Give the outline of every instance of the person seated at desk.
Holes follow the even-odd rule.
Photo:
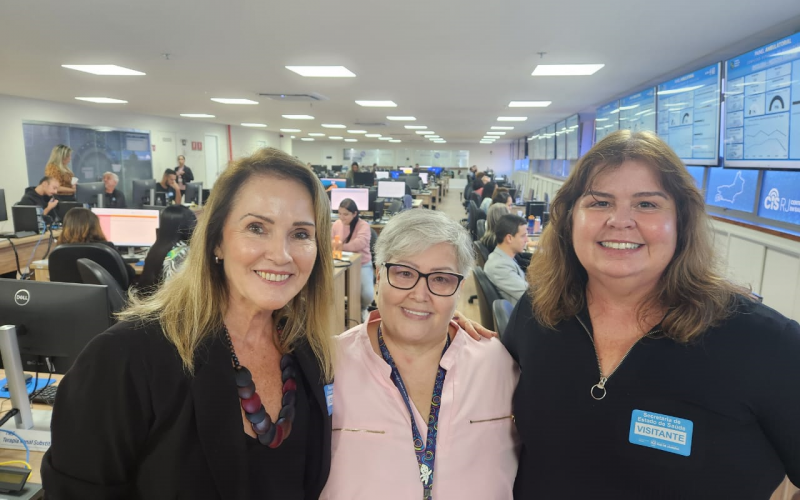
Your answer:
[[[354,184],[354,174],[359,172],[359,166],[357,162],[353,162],[350,169],[346,175],[346,187],[352,187]]]
[[[100,243],[108,246],[119,252],[115,245],[111,242],[107,241],[102,230],[98,217],[91,210],[77,207],[68,211],[64,218],[63,223],[62,232],[58,240],[58,245],[71,244],[94,243]],[[133,283],[136,277],[134,269],[127,264],[125,267],[130,283]]]
[[[482,196],[483,191],[485,185],[492,179],[488,175],[483,172],[478,172],[475,177],[475,179],[472,184],[472,190],[480,196]]]
[[[493,181],[489,181],[491,182],[486,183],[481,194],[482,198],[479,208],[485,213],[487,213],[490,206],[493,202],[493,197],[496,185]]]
[[[193,211],[182,205],[172,205],[162,211],[159,217],[159,227],[157,231],[157,239],[148,252],[144,264],[144,268],[139,280],[139,287],[145,295],[152,294],[162,282],[167,280],[176,272],[188,255],[189,249],[189,242],[195,228],[197,220]]]
[[[26,188],[24,195],[17,205],[36,206],[43,208],[43,214],[48,215],[57,205],[59,201],[55,198],[60,184],[56,178],[46,176],[42,178],[37,186]]]
[[[374,274],[370,250],[371,232],[369,223],[359,217],[359,211],[357,205],[352,199],[347,198],[342,200],[338,209],[339,219],[332,224],[332,237],[338,236],[343,243],[342,250],[350,252],[357,252],[361,254],[361,308],[362,318],[364,318],[374,297]]]
[[[527,224],[524,218],[515,215],[509,214],[501,217],[494,232],[497,240],[497,246],[490,255],[484,267],[484,272],[497,289],[502,297],[515,305],[528,288],[528,284],[525,278],[525,274],[515,259],[516,255],[524,251],[528,241],[527,234]]]
[[[171,169],[166,169],[161,181],[156,184],[155,193],[165,193],[165,205],[177,204],[181,204],[181,190],[177,183],[177,175],[175,171]]]
[[[510,194],[508,188],[500,187],[495,189],[490,206],[496,204],[500,203],[506,205],[510,213],[514,201]],[[488,208],[487,213],[488,215]]]
[[[104,208],[127,208],[126,200],[123,193],[116,189],[119,179],[115,173],[111,172],[105,172],[103,175],[103,180],[105,188],[104,195]]]
[[[487,215],[485,226],[485,231],[484,235],[480,240],[486,247],[489,253],[493,252],[497,244],[495,233],[495,230],[501,218],[510,213],[506,205],[497,203],[490,206]]]

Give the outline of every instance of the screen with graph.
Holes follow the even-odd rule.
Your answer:
[[[562,160],[566,159],[566,131],[567,129],[566,120],[562,120],[564,121],[557,122],[555,127],[556,141],[556,160]]]
[[[620,100],[619,113],[619,128],[625,130],[630,130],[634,132],[645,131],[656,132],[656,113],[655,88],[650,88],[629,96],[625,97]]]
[[[717,166],[719,162],[719,121],[721,96],[720,87],[721,64],[717,63],[673,79],[658,86],[658,117],[657,132],[660,137],[665,140],[686,164]]]
[[[731,168],[710,168],[707,182],[706,195],[706,203],[717,207],[746,212],[753,212],[755,202],[759,170],[746,170]]]
[[[553,124],[546,127],[546,134],[545,132],[546,140],[546,150],[545,159],[550,160],[555,159],[555,138],[556,126],[557,125]]]
[[[596,110],[595,127],[595,142],[598,142],[607,135],[619,129],[619,101],[616,100],[600,107]]]
[[[576,114],[566,119],[566,160],[575,160],[579,159],[579,144],[580,140],[579,133],[580,133],[579,126],[579,115]]]
[[[773,168],[800,168],[800,34],[795,34],[732,59],[726,61],[725,120],[725,164],[734,167]]]

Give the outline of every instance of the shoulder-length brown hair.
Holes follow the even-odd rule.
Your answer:
[[[275,322],[286,321],[278,348],[288,353],[299,340],[306,340],[316,356],[326,381],[333,378],[333,335],[340,333],[329,331],[332,285],[331,221],[329,203],[323,187],[313,171],[292,157],[274,148],[264,148],[249,156],[232,162],[217,180],[192,236],[189,254],[180,271],[169,280],[150,298],[142,299],[131,296],[131,306],[119,315],[120,319],[140,321],[158,321],[168,339],[175,345],[187,371],[194,373],[194,352],[209,337],[222,329],[224,312],[228,304],[229,289],[223,267],[214,263],[214,250],[222,241],[223,227],[242,187],[254,176],[266,176],[298,182],[306,188],[311,196],[315,216],[317,254],[315,263],[306,286],[284,307],[274,313]]]
[[[103,242],[107,241],[100,225],[99,218],[91,210],[84,208],[77,207],[69,210],[64,217],[62,232],[58,240],[58,244],[83,243]]]
[[[589,192],[595,179],[600,173],[618,168],[624,161],[635,160],[650,166],[658,178],[660,185],[673,199],[677,214],[677,242],[674,255],[662,274],[658,284],[640,305],[636,315],[642,324],[648,312],[667,308],[667,313],[661,324],[666,336],[680,342],[688,342],[730,315],[737,295],[749,295],[749,291],[726,280],[717,270],[717,262],[713,248],[711,226],[705,211],[704,198],[680,159],[665,142],[650,132],[633,133],[627,130],[613,133],[604,138],[580,159],[551,202],[549,224],[542,234],[537,252],[532,257],[527,276],[530,284],[529,293],[535,315],[542,324],[551,327],[577,313],[586,306],[585,288],[588,280],[587,272],[578,259],[573,246],[573,209],[580,198]]]

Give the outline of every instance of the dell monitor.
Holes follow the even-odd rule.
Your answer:
[[[150,198],[156,187],[156,181],[151,179],[137,179],[132,181],[132,202],[133,208],[142,208],[143,205],[155,205],[155,200]]]
[[[108,329],[113,324],[107,286],[69,283],[12,280],[0,278],[0,316],[2,323],[16,326],[20,353],[24,369],[28,371],[51,372],[45,359],[49,359],[54,373],[63,374],[67,372],[83,349],[94,337]]]
[[[418,173],[411,175],[407,175],[404,181],[408,185],[410,189],[414,190],[418,190],[422,189],[422,181]]]
[[[105,186],[103,182],[91,182],[89,183],[78,183],[75,187],[75,199],[78,203],[87,204],[93,206],[98,206],[98,195],[103,196],[105,192]]]
[[[353,200],[356,204],[359,211],[369,211],[369,189],[365,188],[344,188],[331,190],[331,207],[333,211],[338,211],[341,201],[348,198]]]
[[[107,240],[119,247],[151,247],[155,242],[159,225],[159,210],[109,209],[91,209],[99,218],[101,228]]]
[[[375,174],[371,172],[353,172],[353,184],[356,186],[373,186],[375,181]]]
[[[418,174],[421,180],[424,185],[427,185],[429,181],[429,173],[427,172],[422,172],[422,171],[418,173]]]
[[[191,182],[186,184],[184,194],[182,200],[183,203],[195,203],[200,206],[202,206],[204,201],[203,192],[203,182]]]
[[[54,210],[57,219],[63,222],[65,216],[68,211],[74,208],[85,208],[84,204],[77,202],[60,201],[56,206]]]
[[[4,221],[8,220],[7,208],[6,205],[5,198],[4,189],[0,189],[0,221]]]
[[[383,179],[389,179],[390,175],[390,172],[386,171],[377,171],[379,172],[375,172],[375,177],[380,180]]]
[[[378,181],[378,192],[377,196],[380,198],[403,198],[405,195],[405,182],[382,181]]]

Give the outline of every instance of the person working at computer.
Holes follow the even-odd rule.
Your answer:
[[[528,241],[526,220],[514,214],[508,214],[501,217],[494,229],[494,233],[497,243],[484,266],[485,273],[498,290],[503,298],[515,305],[529,287],[524,272],[515,260],[515,256],[524,250]]]
[[[491,179],[488,175],[482,172],[478,172],[475,177],[475,179],[472,184],[472,190],[480,196],[482,196],[483,191],[484,187]]]
[[[116,189],[119,179],[115,173],[111,172],[105,172],[103,175],[103,180],[105,188],[104,195],[104,208],[125,208],[127,207],[124,195],[121,191]]]
[[[180,155],[177,157],[178,165],[175,169],[176,177],[177,184],[181,191],[185,190],[187,184],[194,181],[194,177],[191,168],[185,165],[186,160],[184,155]]]
[[[510,194],[508,188],[501,187],[503,188],[495,188],[494,193],[492,196],[492,201],[490,206],[499,203],[506,205],[509,211],[513,205],[514,201]]]
[[[484,185],[483,190],[481,194],[482,199],[479,208],[485,213],[487,213],[489,207],[493,202],[493,197],[496,185],[492,180]]]
[[[156,194],[162,193],[165,198],[165,205],[180,204],[181,202],[181,192],[180,187],[177,182],[177,175],[173,169],[166,169],[160,182],[156,183],[156,188],[155,190]]]
[[[345,197],[341,202],[338,208],[338,220],[333,223],[332,230],[332,236],[340,239],[344,251],[359,253],[361,257],[361,308],[362,318],[366,316],[368,309],[374,298],[374,275],[370,250],[371,232],[369,223],[359,217],[359,210],[354,200]]]
[[[60,144],[54,147],[45,168],[44,175],[58,180],[59,184],[57,198],[63,201],[75,201],[75,186],[78,182],[78,179],[68,166],[71,161],[72,149],[66,145]]]
[[[197,220],[193,211],[182,205],[174,205],[166,208],[160,213],[156,240],[149,250],[145,259],[144,268],[138,284],[140,290],[147,294],[152,294],[162,282],[170,278],[181,266],[188,256],[190,239],[194,231]]]
[[[36,206],[42,207],[44,215],[49,215],[52,210],[54,210],[59,201],[55,198],[59,185],[59,181],[55,178],[46,176],[42,178],[37,186],[26,188],[25,192],[22,198],[17,205]]]
[[[346,187],[354,187],[354,177],[355,173],[359,172],[359,166],[357,162],[353,162],[349,170],[346,175]]]

